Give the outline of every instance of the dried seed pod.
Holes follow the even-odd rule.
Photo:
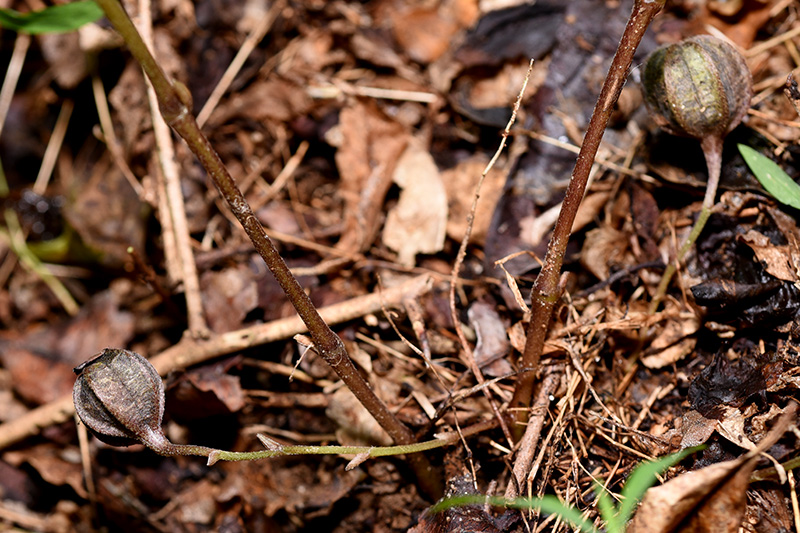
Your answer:
[[[164,412],[164,389],[161,377],[149,361],[137,353],[119,349],[106,349],[98,356],[74,369],[78,376],[73,389],[73,399],[78,416],[87,427],[99,440],[115,446],[128,446],[139,442],[163,455],[189,454],[196,455],[207,455],[211,450],[203,447],[176,445],[168,441],[161,426]]]
[[[670,133],[703,139],[709,136],[722,138],[739,124],[748,110],[752,93],[752,78],[744,58],[734,47],[719,39],[708,35],[700,35],[658,49],[649,56],[644,67],[642,78],[646,102],[656,123]]]
[[[690,38],[675,44],[659,48],[648,57],[643,70],[642,79],[645,101],[655,122],[669,133],[699,138],[708,168],[708,182],[700,214],[686,241],[677,253],[677,262],[681,261],[701,232],[711,212],[720,178],[724,137],[739,124],[747,112],[752,94],[752,78],[743,56],[732,46],[714,37],[702,35]],[[675,263],[669,262],[651,304],[651,312],[655,312],[675,270]]]

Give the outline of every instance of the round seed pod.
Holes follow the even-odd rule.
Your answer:
[[[702,139],[709,136],[722,138],[739,124],[749,108],[752,91],[752,78],[744,58],[733,46],[717,38],[706,35],[700,35],[658,49],[649,56],[643,69],[642,82],[646,102],[653,118],[658,125],[670,133]]]
[[[105,349],[99,356],[77,367],[74,372],[78,375],[73,390],[73,399],[78,417],[99,440],[115,446],[127,446],[138,443],[142,443],[158,451],[169,445],[161,427],[164,411],[164,387],[160,376],[150,362],[140,355],[131,351],[118,349]]]

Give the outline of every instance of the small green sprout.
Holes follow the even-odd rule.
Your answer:
[[[686,449],[659,459],[642,463],[632,471],[621,491],[621,503],[615,507],[606,490],[599,485],[595,488],[598,495],[598,507],[602,519],[609,533],[624,533],[627,523],[631,518],[636,507],[646,491],[655,484],[659,475],[688,456],[706,447],[703,445]],[[546,514],[555,514],[565,522],[585,533],[597,533],[597,529],[587,520],[577,508],[564,503],[555,496],[549,494],[539,498],[517,498],[508,500],[501,497],[487,497],[479,494],[458,496],[439,501],[430,511],[439,512],[455,506],[488,504],[494,506],[521,509],[538,510]]]

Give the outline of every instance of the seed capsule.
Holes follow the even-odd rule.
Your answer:
[[[656,123],[670,133],[702,139],[710,136],[722,138],[739,124],[748,110],[752,93],[752,78],[744,58],[734,47],[719,39],[708,35],[700,35],[658,49],[649,56],[645,63],[642,78],[646,102]]]
[[[159,453],[172,455],[171,447],[176,446],[168,442],[161,427],[164,410],[164,388],[160,376],[152,365],[143,356],[130,351],[118,349],[106,349],[98,356],[74,369],[78,375],[73,390],[73,400],[79,417],[91,432],[102,441],[115,446],[127,446],[141,442]]]

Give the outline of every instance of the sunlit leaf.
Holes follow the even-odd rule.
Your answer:
[[[102,10],[93,0],[84,0],[61,5],[51,6],[44,9],[27,13],[22,13],[9,9],[0,9],[0,26],[8,29],[30,34],[53,33],[62,33],[75,30],[88,23],[96,21],[104,15]]]
[[[737,144],[738,148],[745,161],[755,176],[765,189],[777,200],[796,209],[800,209],[800,186],[790,178],[782,168],[773,161],[747,145]]]

